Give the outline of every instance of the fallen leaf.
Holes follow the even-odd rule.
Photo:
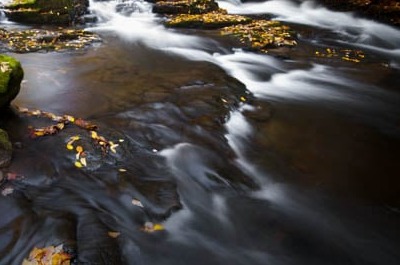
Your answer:
[[[155,224],[151,222],[146,222],[144,225],[144,226],[141,230],[148,233],[152,233],[152,232],[165,230],[165,227],[161,224],[157,223]]]
[[[121,233],[119,232],[109,231],[108,234],[108,236],[112,237],[110,238],[115,238],[119,237]]]
[[[83,166],[81,162],[77,161],[73,164],[78,168],[82,168]]]
[[[133,199],[132,202],[133,205],[143,208],[144,207],[142,203],[140,203],[142,202],[136,199]]]
[[[80,159],[80,163],[84,166],[86,167],[87,166],[87,162],[85,157],[81,157]]]
[[[82,153],[83,151],[83,147],[82,146],[78,146],[77,145],[76,150],[78,153]]]

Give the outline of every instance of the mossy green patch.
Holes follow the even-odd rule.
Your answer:
[[[20,84],[22,80],[23,76],[23,71],[20,62],[13,58],[9,56],[0,54],[0,109],[6,106],[16,97],[19,92],[20,88]]]
[[[8,89],[8,85],[10,80],[12,71],[21,67],[20,62],[15,59],[9,56],[4,55],[0,53],[0,94],[2,93],[6,93]]]

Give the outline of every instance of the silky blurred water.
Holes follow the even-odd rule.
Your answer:
[[[103,43],[81,52],[14,54],[23,64],[25,76],[21,91],[14,104],[83,118],[99,125],[98,134],[120,143],[116,153],[103,154],[91,141],[88,133],[71,125],[57,135],[35,139],[28,138],[28,126],[47,126],[50,121],[22,115],[13,111],[2,114],[1,126],[6,128],[15,147],[12,166],[2,171],[18,174],[18,179],[3,181],[1,189],[12,188],[12,194],[0,197],[0,264],[20,264],[33,248],[62,244],[75,253],[75,264],[318,264],[399,264],[400,163],[400,106],[398,56],[398,30],[375,22],[327,10],[307,1],[272,1],[258,3],[220,3],[227,11],[241,14],[268,13],[291,25],[298,33],[298,46],[283,56],[275,52],[266,55],[247,52],[209,31],[179,31],[163,28],[160,18],[150,13],[151,5],[144,2],[127,2],[136,8],[116,13],[118,3],[111,1],[90,2],[92,9],[99,17],[99,22],[89,27],[103,38]],[[314,52],[329,49],[362,49],[366,58],[359,63],[343,61],[340,56],[318,57]],[[80,143],[88,153],[88,167],[74,167],[75,153],[67,150],[65,145],[72,135],[81,135]],[[149,234],[141,230],[146,222],[162,223],[166,230]],[[121,235],[115,239],[107,235],[111,230]],[[143,208],[132,204],[132,199],[141,200]]]

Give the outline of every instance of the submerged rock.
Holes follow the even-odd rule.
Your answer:
[[[10,164],[12,156],[12,145],[10,141],[9,140],[8,135],[4,130],[0,129],[0,168],[8,166]]]
[[[88,12],[89,0],[15,0],[7,5],[6,4],[4,11],[9,20],[22,23],[33,24],[44,24],[67,25],[84,23],[83,16]]]
[[[9,56],[4,55],[0,54],[0,108],[3,108],[9,105],[12,100],[16,97],[20,90],[20,86],[23,76],[23,70],[19,61]]]

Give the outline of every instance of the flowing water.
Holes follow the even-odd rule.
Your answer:
[[[13,163],[6,171],[19,176],[2,184],[2,193],[13,192],[0,198],[0,264],[20,264],[33,248],[61,244],[75,252],[77,264],[269,264],[377,264],[394,265],[400,263],[400,92],[400,35],[398,29],[344,13],[331,12],[310,1],[272,0],[258,3],[220,2],[220,6],[232,13],[272,16],[291,25],[298,33],[298,46],[291,50],[263,55],[242,51],[234,42],[211,31],[166,29],[161,25],[162,19],[150,13],[151,4],[140,1],[122,3],[111,1],[91,2],[91,8],[100,20],[89,28],[102,36],[102,43],[81,52],[12,54],[21,61],[25,71],[25,81],[14,104],[83,118],[98,125],[98,133],[113,141],[121,140],[116,153],[102,154],[84,130],[70,126],[56,136],[30,139],[27,127],[49,125],[47,120],[22,115],[12,111],[2,115],[1,125],[7,129],[15,145]],[[65,148],[68,138],[80,134],[80,143],[87,152],[88,167],[74,167],[75,153]],[[365,57],[358,63],[342,60],[345,49],[362,50]],[[146,222],[161,223],[166,230],[151,233],[141,231]],[[338,51],[330,56],[317,56],[315,52],[326,53],[327,49]],[[132,199],[140,200],[144,208],[132,204]],[[110,237],[107,232],[120,232],[117,238]],[[19,27],[13,23],[2,26]]]

